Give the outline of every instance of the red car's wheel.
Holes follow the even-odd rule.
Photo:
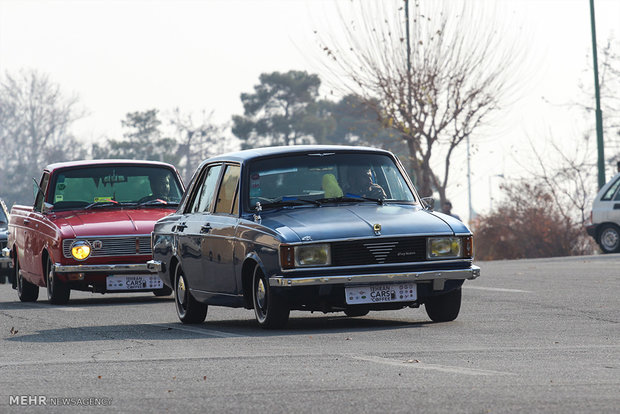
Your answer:
[[[53,269],[53,264],[51,260],[48,260],[47,269],[47,294],[49,302],[53,304],[65,304],[69,301],[70,295],[70,288],[66,284],[59,280]]]
[[[23,279],[21,275],[20,269],[19,262],[16,257],[15,262],[15,271],[17,290],[20,301],[25,302],[34,302],[38,299],[39,291],[39,287]]]

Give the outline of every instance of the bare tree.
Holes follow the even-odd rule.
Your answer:
[[[69,131],[73,122],[83,116],[83,112],[77,109],[77,97],[66,97],[61,93],[60,86],[50,80],[48,76],[33,70],[24,70],[15,75],[6,73],[0,84],[0,141],[4,156],[0,168],[0,193],[5,198],[7,205],[17,202],[26,203],[32,195],[32,177],[39,178],[42,167],[48,163],[85,157],[86,150]]]
[[[191,114],[183,114],[178,107],[173,112],[170,119],[170,123],[174,129],[175,140],[178,144],[177,151],[179,162],[179,168],[182,175],[187,184],[194,171],[203,160],[211,156],[231,150],[234,146],[233,140],[228,140],[223,137],[223,127],[219,125],[214,124],[211,120],[213,113],[202,112],[202,117],[196,124]]]
[[[616,172],[616,163],[620,161],[620,97],[617,92],[620,87],[620,43],[611,36],[605,43],[601,50],[601,58],[599,62],[599,68],[601,104],[603,115],[603,124],[605,147],[605,154],[607,158],[607,176]],[[586,62],[588,62],[584,73],[584,80],[578,83],[583,95],[577,102],[573,102],[573,105],[584,110],[592,127],[584,133],[584,141],[592,140],[595,135],[594,112],[594,89],[591,79],[591,56],[587,56]],[[595,157],[594,153],[590,156]]]
[[[493,16],[482,15],[483,11],[475,2],[412,1],[409,21],[411,53],[408,57],[406,27],[402,0],[389,2],[355,2],[352,19],[341,10],[340,18],[344,32],[343,41],[331,32],[328,39],[318,32],[318,41],[329,59],[325,66],[332,79],[322,76],[335,88],[342,84],[343,93],[358,93],[368,106],[374,109],[382,125],[396,130],[408,147],[410,168],[422,195],[430,195],[436,189],[442,202],[446,199],[451,157],[456,147],[479,130],[493,112],[501,108],[502,100],[515,84],[516,77],[512,71],[523,50],[514,43],[507,43],[508,38],[495,26]]]

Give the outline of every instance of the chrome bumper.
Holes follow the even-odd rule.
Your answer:
[[[471,268],[455,270],[435,271],[428,271],[403,273],[370,274],[327,276],[305,277],[296,278],[279,276],[270,277],[269,282],[270,286],[279,287],[311,286],[316,285],[339,284],[352,285],[357,284],[380,283],[417,282],[433,282],[433,286],[434,290],[438,290],[443,289],[443,283],[447,280],[457,280],[474,279],[480,276],[480,267],[472,265]]]
[[[0,257],[0,264],[8,263],[10,268],[11,266],[12,268],[12,260],[10,256],[10,250],[6,247],[2,249]]]
[[[154,260],[150,260],[146,262],[146,265],[149,270],[150,271],[154,273],[162,272],[163,271],[163,267],[162,262]]]
[[[55,273],[155,273],[148,266],[146,263],[134,264],[115,264],[93,265],[61,265],[56,263],[53,267]]]

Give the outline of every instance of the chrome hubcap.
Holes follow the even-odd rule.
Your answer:
[[[258,282],[257,284],[256,291],[256,298],[258,306],[262,309],[266,308],[265,307],[266,297],[266,292],[264,284],[262,277]]]
[[[48,274],[47,288],[49,293],[50,293],[50,297],[53,290],[53,272],[50,270]]]
[[[605,231],[604,231],[602,235],[601,236],[601,241],[604,246],[609,249],[612,250],[616,248],[620,240],[620,236],[616,231],[609,229]]]
[[[178,302],[182,305],[185,305],[186,299],[186,290],[183,276],[180,276],[178,280],[177,287],[177,298]]]

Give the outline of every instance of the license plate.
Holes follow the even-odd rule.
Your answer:
[[[403,283],[399,284],[385,284],[381,285],[377,284],[345,287],[346,304],[368,304],[375,303],[398,302],[408,302],[417,300],[417,289],[415,283]]]
[[[142,290],[159,289],[163,287],[163,282],[158,276],[154,275],[114,275],[106,277],[106,284],[107,290]]]

